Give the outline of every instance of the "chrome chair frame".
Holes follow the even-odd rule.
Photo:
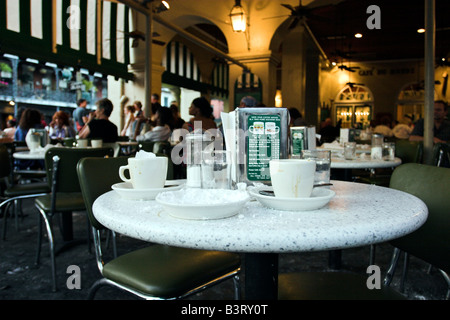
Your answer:
[[[106,278],[102,278],[96,281],[91,287],[89,291],[88,298],[90,300],[94,299],[96,293],[101,287],[106,285],[119,288],[123,290],[131,293],[145,300],[175,300],[182,299],[200,292],[212,286],[229,279],[229,278],[233,277],[234,287],[234,294],[235,300],[240,300],[241,296],[240,289],[240,278],[239,276],[241,268],[239,268],[231,272],[191,290],[179,296],[167,299],[151,296],[122,285]],[[100,231],[93,227],[92,228],[97,266],[101,273],[102,273],[104,262],[101,246],[101,242]]]

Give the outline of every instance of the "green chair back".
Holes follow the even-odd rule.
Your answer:
[[[47,177],[50,187],[52,186],[53,168],[53,157],[57,155],[60,159],[58,167],[58,173],[56,178],[57,192],[64,192],[68,193],[73,192],[81,192],[76,171],[76,167],[79,160],[86,157],[98,157],[113,156],[113,150],[110,148],[73,148],[55,147],[47,150],[45,156],[45,163],[47,171]]]
[[[401,238],[390,241],[394,246],[419,258],[435,266],[448,273],[450,272],[450,192],[449,184],[450,180],[450,169],[426,165],[410,163],[402,165],[396,168],[391,178],[390,187],[396,189],[409,193],[419,198],[425,203],[428,208],[429,213],[428,218],[424,225],[412,233]]]
[[[142,150],[148,152],[153,152],[153,149],[155,142],[151,141],[143,141],[138,143],[138,151]]]
[[[128,161],[128,157],[102,158],[97,157],[95,158],[85,158],[80,160],[77,166],[77,173],[83,196],[86,206],[87,213],[92,226],[99,230],[104,228],[95,218],[92,211],[92,206],[95,200],[101,195],[112,190],[111,186],[116,183],[122,182],[118,173],[121,166],[127,165]]]
[[[408,163],[421,163],[423,156],[423,143],[419,141],[397,140],[395,143],[395,156],[401,159],[403,164]]]
[[[0,145],[0,178],[2,178],[9,177],[11,170],[10,161],[10,157],[8,149],[5,145],[1,144]]]
[[[76,139],[74,138],[64,138],[62,144],[63,142],[63,146],[68,147],[74,147],[76,144]]]

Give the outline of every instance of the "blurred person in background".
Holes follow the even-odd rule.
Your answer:
[[[69,116],[66,112],[62,111],[56,111],[53,116],[51,122],[49,125],[49,135],[51,139],[55,139],[74,138],[76,134],[75,129],[71,125],[69,120]]]

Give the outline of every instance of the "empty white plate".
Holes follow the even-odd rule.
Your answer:
[[[123,198],[129,200],[154,200],[156,196],[160,193],[164,191],[173,191],[181,189],[186,181],[167,180],[164,188],[139,189],[134,189],[131,183],[124,182],[115,184],[110,187],[116,192]]]
[[[250,195],[259,201],[262,205],[273,209],[287,211],[306,211],[319,209],[328,204],[331,199],[335,196],[335,192],[325,187],[314,188],[310,198],[279,198],[274,196],[264,195],[259,192],[262,191],[273,191],[273,188],[268,186],[263,187],[259,187],[249,188],[248,191]]]
[[[235,190],[207,189],[189,188],[185,188],[181,190],[166,192],[162,192],[156,197],[156,201],[163,206],[164,210],[171,216],[182,219],[195,220],[203,220],[220,219],[230,217],[236,215],[249,199],[247,192]]]

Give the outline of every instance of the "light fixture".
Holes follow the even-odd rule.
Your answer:
[[[361,38],[364,36],[360,33],[356,33],[354,36],[356,37],[354,38]]]
[[[424,28],[420,28],[416,31],[419,33],[425,33],[425,29]]]
[[[15,101],[11,100],[10,102],[9,100],[9,105],[12,106],[16,105],[15,104]]]
[[[154,9],[155,13],[160,13],[166,11],[170,9],[170,6],[168,2],[166,1],[161,1],[161,4]]]
[[[231,10],[230,15],[231,24],[234,32],[245,32],[247,24],[247,20],[245,12],[242,6],[241,5],[241,1],[239,0],[235,0],[235,4]]]

